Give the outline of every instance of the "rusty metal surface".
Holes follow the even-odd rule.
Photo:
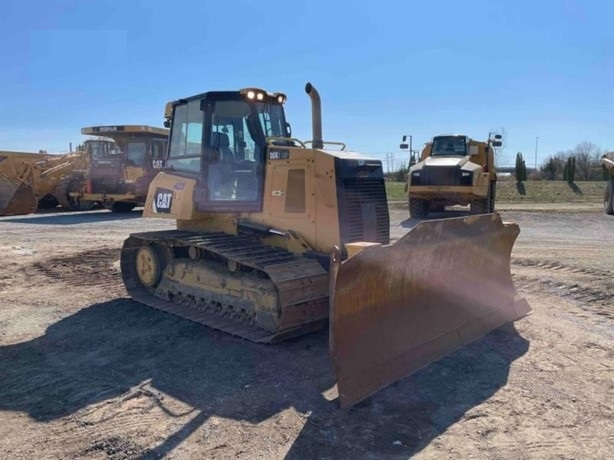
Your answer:
[[[331,285],[330,353],[336,373],[341,407],[348,407],[362,400],[374,392],[453,352],[508,322],[518,319],[531,311],[528,303],[518,295],[510,275],[510,254],[519,231],[517,224],[503,224],[498,214],[484,215],[422,222],[394,244],[383,248],[368,248],[346,261],[333,263]]]
[[[20,180],[6,177],[0,176],[0,216],[9,215],[19,215],[32,213],[37,209],[38,201],[31,186]]]

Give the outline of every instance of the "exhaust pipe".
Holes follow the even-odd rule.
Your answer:
[[[322,127],[321,104],[320,96],[317,90],[311,83],[306,83],[305,90],[311,99],[312,111],[312,135],[313,147],[319,149],[323,148]]]

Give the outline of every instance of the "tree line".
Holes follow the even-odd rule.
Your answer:
[[[528,179],[533,180],[564,180],[568,182],[574,182],[574,180],[584,181],[603,180],[603,168],[601,164],[601,158],[605,152],[601,151],[594,143],[584,141],[577,144],[573,149],[562,151],[548,157],[541,165],[538,170],[527,176],[526,166],[523,158],[522,153],[518,152],[516,157],[515,176],[519,183]]]

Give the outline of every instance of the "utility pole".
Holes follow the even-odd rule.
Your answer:
[[[537,173],[537,159],[538,145],[538,141],[539,137],[535,137],[535,170]]]

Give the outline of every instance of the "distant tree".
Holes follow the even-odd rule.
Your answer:
[[[564,169],[563,178],[566,182],[571,183],[575,182],[574,181],[575,175],[575,157],[571,156],[567,158]]]
[[[526,165],[524,160],[523,159],[522,153],[518,152],[516,156],[515,174],[517,182],[527,181],[527,178]]]
[[[584,141],[576,145],[576,146],[573,150],[568,152],[569,155],[573,155],[575,158],[575,170],[578,180],[598,180],[601,175],[599,171],[600,169],[600,163],[601,151],[596,145],[590,142]]]
[[[499,134],[503,137],[500,140],[502,144],[501,146],[493,148],[495,160],[495,165],[506,165],[510,164],[508,156],[505,150],[506,146],[506,141],[507,133],[506,128],[502,127],[498,129],[492,129],[491,132]]]
[[[406,182],[407,180],[407,176],[409,172],[409,168],[405,163],[401,163],[400,167],[395,171],[388,173],[388,176],[389,180],[396,182]]]
[[[555,180],[558,169],[557,161],[554,156],[550,156],[546,162],[540,169],[541,174],[544,180]]]

